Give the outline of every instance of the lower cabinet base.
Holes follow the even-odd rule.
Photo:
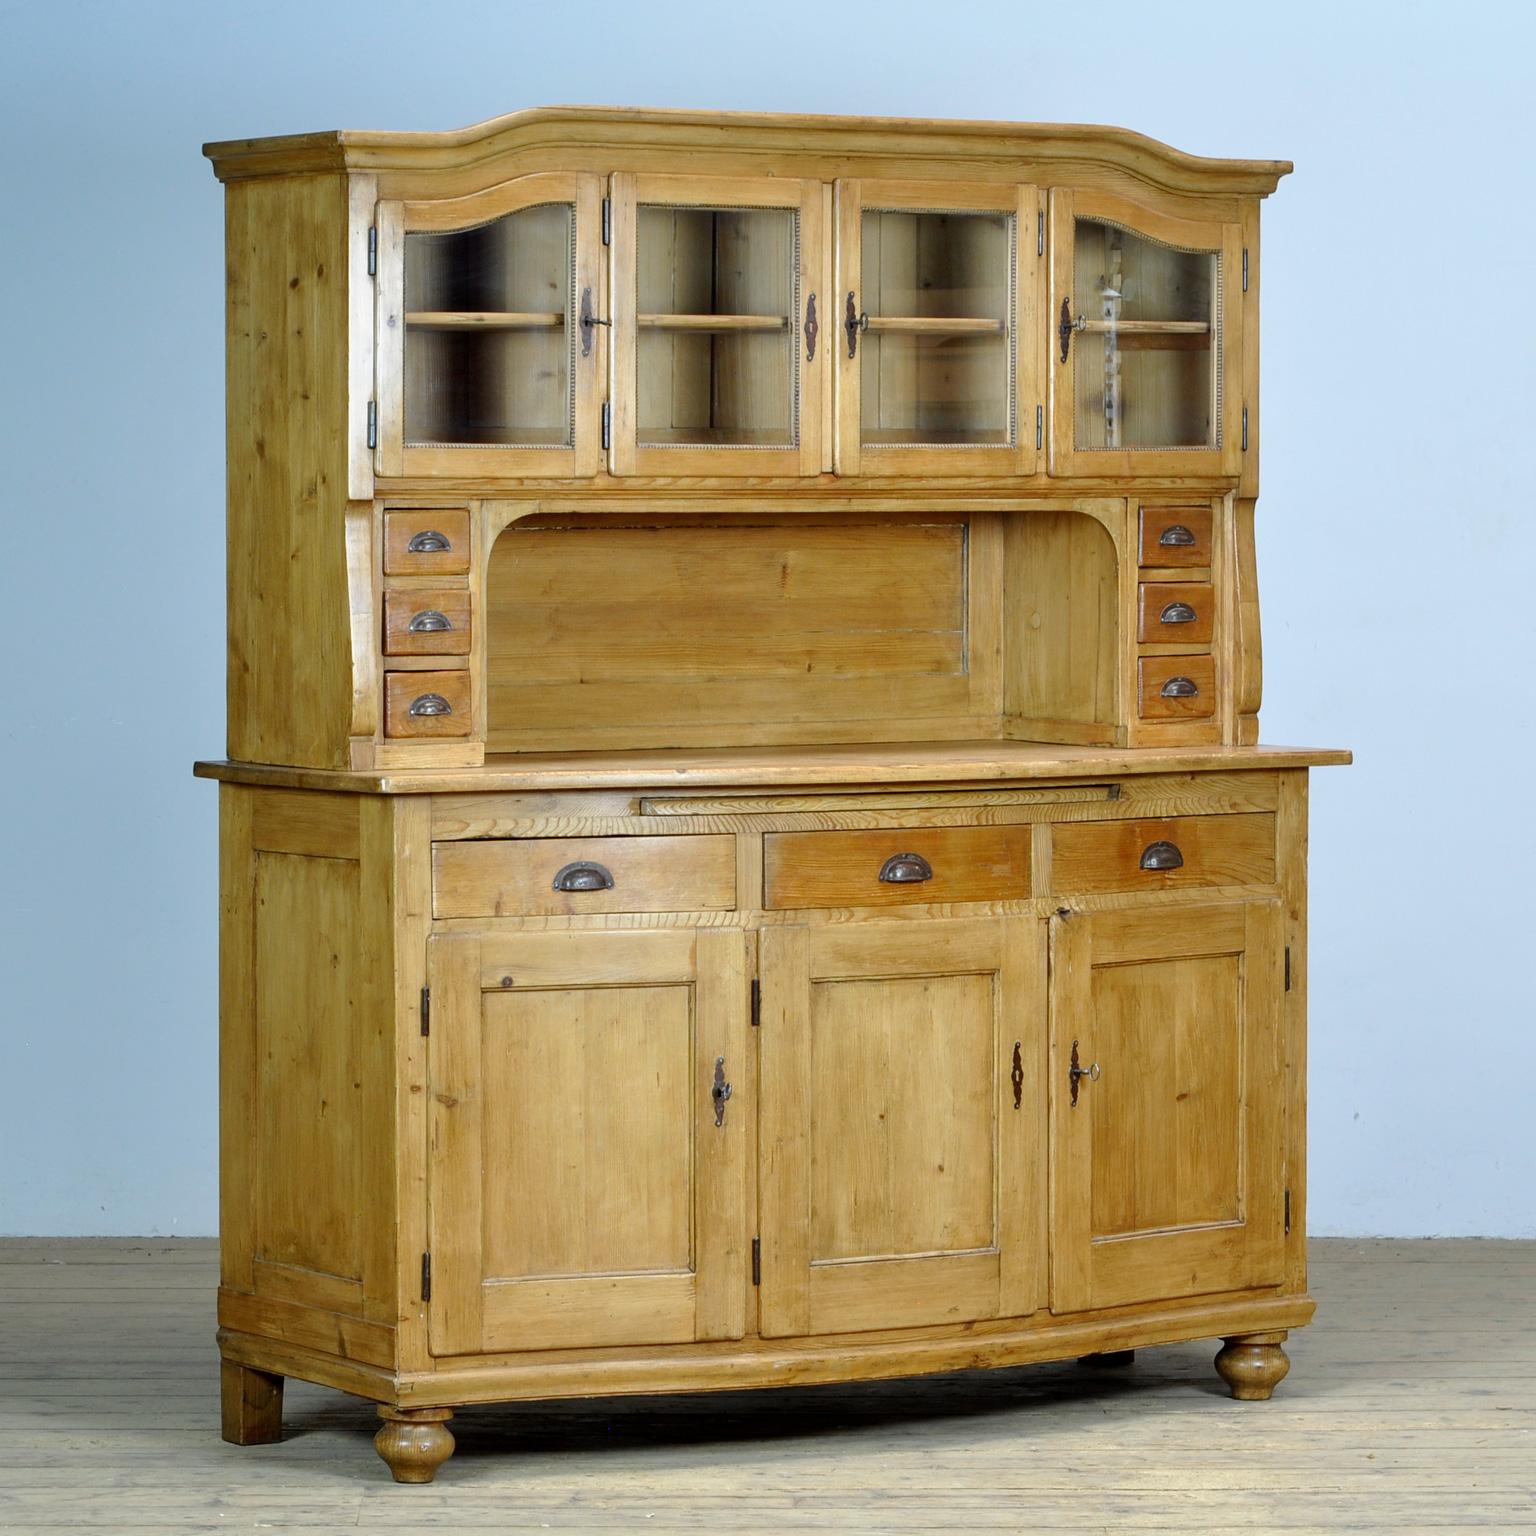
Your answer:
[[[383,1422],[374,1444],[398,1483],[428,1483],[455,1449],[448,1423],[455,1407],[478,1403],[809,1385],[879,1379],[1072,1359],[1100,1368],[1129,1366],[1136,1348],[1220,1337],[1215,1367],[1237,1400],[1267,1400],[1290,1368],[1282,1344],[1289,1330],[1309,1322],[1316,1305],[1306,1295],[1151,1309],[1107,1319],[984,1324],[937,1334],[797,1341],[752,1340],[713,1345],[674,1346],[545,1361],[461,1360],[429,1373],[400,1372],[337,1358],[278,1339],[221,1329],[223,1439],[238,1445],[267,1444],[279,1439],[283,1380],[287,1376],[343,1389],[378,1402]]]

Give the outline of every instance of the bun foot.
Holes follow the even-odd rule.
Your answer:
[[[1230,1388],[1233,1398],[1244,1401],[1264,1401],[1271,1397],[1274,1389],[1289,1371],[1290,1363],[1280,1343],[1287,1335],[1281,1332],[1228,1338],[1215,1358],[1215,1368]]]
[[[395,1481],[408,1484],[428,1484],[434,1480],[437,1470],[453,1453],[456,1442],[446,1426],[453,1412],[445,1408],[408,1409],[380,1406],[378,1412],[384,1422],[374,1438],[375,1449],[388,1466]]]

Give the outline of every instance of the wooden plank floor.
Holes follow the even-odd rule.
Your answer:
[[[304,1383],[289,1383],[283,1445],[238,1450],[219,1441],[213,1301],[216,1255],[210,1240],[0,1240],[0,1532],[107,1530],[118,1532],[342,1531],[875,1532],[1536,1531],[1536,1242],[1318,1240],[1312,1248],[1319,1321],[1291,1339],[1292,1373],[1270,1404],[1237,1404],[1223,1395],[1205,1343],[1142,1352],[1130,1370],[1104,1373],[1070,1363],[861,1386],[467,1411],[454,1422],[460,1448],[431,1488],[396,1487],[372,1451],[373,1408]]]

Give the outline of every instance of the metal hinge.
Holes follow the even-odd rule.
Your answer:
[[[1291,947],[1287,945],[1284,950],[1284,991],[1290,992],[1292,984],[1292,970]]]
[[[1244,452],[1248,451],[1249,443],[1249,413],[1246,404],[1242,407],[1241,424],[1241,450]]]
[[[424,986],[420,990],[420,1032],[423,1037],[430,1035],[430,987]]]
[[[1035,446],[1038,451],[1042,447],[1043,439],[1043,404],[1037,404],[1035,426]]]
[[[430,1252],[423,1252],[421,1259],[421,1301],[425,1303],[431,1301],[431,1259]]]
[[[601,409],[601,447],[605,450],[609,449],[611,444],[611,410],[610,403],[605,401]]]
[[[752,1027],[759,1027],[761,1023],[761,980],[753,977],[750,984],[750,1022]]]
[[[1242,253],[1242,292],[1247,293],[1249,286],[1249,253],[1248,248],[1244,247]]]
[[[1043,256],[1045,244],[1045,215],[1043,209],[1037,211],[1037,256]]]
[[[378,232],[376,226],[370,226],[367,233],[367,272],[369,276],[377,276],[377,260]]]
[[[611,214],[611,201],[610,197],[603,197],[601,207],[601,241],[604,246],[610,245],[612,221]]]
[[[1291,1230],[1291,1191],[1287,1187],[1284,1192],[1283,1206],[1284,1210],[1284,1231],[1288,1234]]]
[[[752,1284],[760,1287],[761,1279],[761,1243],[759,1237],[753,1237],[751,1245],[751,1256]]]
[[[367,405],[366,431],[368,448],[373,449],[377,447],[377,408],[375,400],[370,400]]]

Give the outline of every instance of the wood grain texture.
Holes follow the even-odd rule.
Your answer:
[[[1269,884],[1275,879],[1275,818],[1269,814],[1155,819],[1057,826],[1053,834],[1053,888],[1060,893],[1124,890],[1162,890],[1192,885],[1241,884]],[[1142,860],[1153,844],[1171,842],[1183,862],[1172,868],[1143,867]]]
[[[445,508],[428,511],[389,511],[384,514],[383,568],[386,575],[461,575],[469,572],[471,556],[469,514],[467,510]],[[447,548],[410,548],[413,540],[434,545],[446,541]]]
[[[384,727],[386,736],[396,739],[460,738],[469,736],[473,729],[472,677],[468,670],[411,671],[385,672]],[[426,703],[434,702],[433,697],[446,703],[447,713],[425,713]]]
[[[1210,566],[1212,558],[1212,512],[1209,505],[1166,505],[1160,504],[1141,504],[1138,510],[1138,562],[1143,567],[1193,567]],[[1182,536],[1186,532],[1193,542],[1184,542]]]
[[[1209,643],[1214,633],[1215,603],[1214,589],[1210,583],[1154,583],[1142,582],[1138,592],[1137,637],[1140,641],[1194,646]],[[1182,618],[1183,610],[1193,610],[1194,618]]]
[[[472,639],[472,619],[469,593],[461,588],[426,588],[385,591],[384,596],[383,650],[386,656],[463,655],[470,651]]]

